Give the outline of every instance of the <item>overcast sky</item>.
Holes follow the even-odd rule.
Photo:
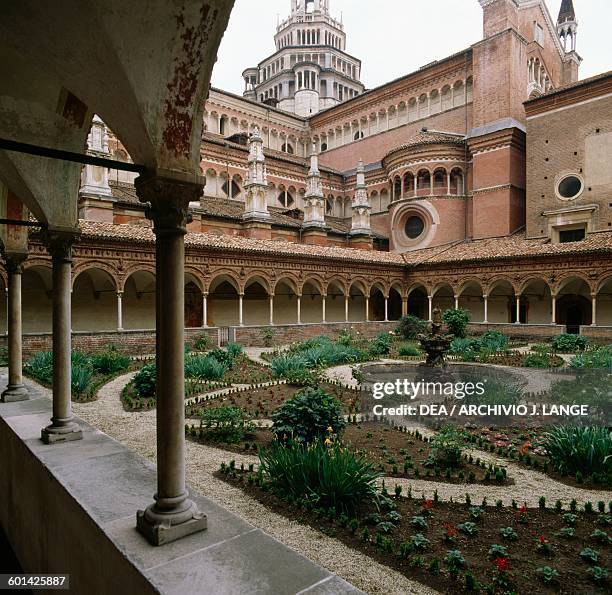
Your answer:
[[[367,88],[372,88],[409,73],[434,60],[443,58],[469,46],[482,38],[482,10],[477,0],[330,0],[331,15],[338,18],[342,15],[347,35],[347,52],[362,60],[362,80]],[[290,15],[290,0],[236,0],[228,28],[222,42],[212,81],[213,86],[242,95],[243,89],[242,72],[246,67],[254,66],[275,51],[273,37],[278,17],[285,18]],[[584,60],[580,72],[581,79],[612,69],[612,36],[609,29],[612,18],[612,0],[573,0],[579,25],[577,50]],[[547,4],[555,22],[562,0],[547,0]]]

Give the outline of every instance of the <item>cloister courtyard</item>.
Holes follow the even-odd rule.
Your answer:
[[[464,32],[433,60],[416,34],[432,25],[424,16],[435,4],[400,3],[380,39],[370,3],[353,1],[370,54],[364,63],[352,53],[349,28],[332,0],[290,0],[269,31],[274,51],[266,57],[261,6],[245,0],[63,0],[50,7],[38,0],[0,2],[0,408],[0,548],[0,586],[97,594],[339,595],[345,593],[436,595],[467,592],[493,595],[609,593],[612,577],[612,72],[583,72],[574,2],[537,0],[478,0],[477,41]],[[397,23],[409,32],[397,77],[378,81],[375,65],[398,55]],[[605,16],[595,18],[584,9],[586,59],[608,54],[592,41]],[[216,88],[212,75],[225,73],[238,53],[246,59],[237,87]]]

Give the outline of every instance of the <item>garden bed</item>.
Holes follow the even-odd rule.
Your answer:
[[[273,494],[265,481],[262,487],[257,485],[257,473],[238,469],[230,471],[226,468],[215,476],[244,491],[270,509],[294,521],[313,527],[413,579],[446,594],[465,591],[497,594],[508,593],[559,593],[569,595],[607,593],[608,581],[596,583],[588,569],[598,566],[604,572],[611,559],[610,545],[608,536],[591,537],[597,531],[610,533],[612,525],[609,503],[601,503],[607,512],[603,514],[597,512],[576,512],[575,518],[563,517],[568,511],[498,507],[491,504],[481,508],[481,502],[463,503],[446,503],[390,496],[401,518],[390,523],[384,522],[385,512],[380,513],[384,524],[377,526],[378,519],[369,515],[379,513],[373,505],[362,507],[350,515],[337,514],[335,510],[314,510],[309,506],[291,504]],[[550,584],[546,584],[539,568],[549,567],[558,573]],[[453,566],[446,561],[450,551],[458,551],[465,562]],[[584,560],[580,555],[586,547],[597,552],[598,562]],[[508,551],[499,550],[494,559],[489,554],[492,545],[503,546]],[[561,537],[558,533],[565,528],[573,529],[574,537]],[[426,526],[414,526],[411,522],[414,516],[425,520]],[[515,538],[509,539],[499,534],[502,528]],[[482,510],[478,518],[474,518],[473,506]],[[454,578],[449,571],[454,568],[458,570]],[[466,533],[467,529],[475,529],[473,536]]]
[[[432,446],[418,433],[407,433],[380,422],[349,423],[342,435],[342,441],[348,448],[361,454],[372,463],[379,472],[386,476],[408,479],[417,479],[456,484],[505,485],[512,485],[515,481],[505,476],[505,470],[499,467],[489,466],[475,458],[471,462],[465,457],[456,466],[445,468],[424,465]],[[238,453],[255,452],[271,444],[274,439],[272,432],[269,428],[257,428],[242,441],[236,444],[215,442],[200,436],[197,425],[190,425],[186,437],[193,441]],[[501,472],[495,478],[498,468]]]
[[[542,445],[544,433],[552,428],[539,425],[532,427],[511,427],[483,428],[467,430],[473,438],[475,448],[490,452],[497,456],[509,459],[514,463],[527,468],[542,472],[557,481],[566,485],[583,489],[612,490],[612,485],[593,481],[590,477],[586,477],[579,481],[573,476],[560,474],[551,468],[549,459]]]
[[[288,384],[276,384],[271,386],[243,389],[236,389],[227,394],[209,400],[196,398],[196,402],[188,405],[186,411],[187,417],[197,418],[203,410],[210,408],[231,406],[241,408],[253,418],[268,418],[280,406],[305,387]],[[342,386],[335,383],[323,383],[319,386],[328,393],[336,398],[342,403],[344,412],[348,414],[358,413],[359,409],[360,391]]]

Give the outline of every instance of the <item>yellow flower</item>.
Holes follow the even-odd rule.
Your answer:
[[[329,433],[333,433],[333,428],[330,426],[328,426],[327,431]]]
[[[324,441],[325,445],[329,445],[328,446],[332,444],[332,440],[330,438],[326,438],[325,443]]]

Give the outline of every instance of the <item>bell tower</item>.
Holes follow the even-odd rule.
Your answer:
[[[559,37],[565,53],[563,64],[563,84],[568,84],[577,81],[579,77],[579,67],[582,60],[576,50],[577,43],[576,42],[578,26],[573,3],[573,0],[563,0],[560,9],[557,21],[557,33]]]

